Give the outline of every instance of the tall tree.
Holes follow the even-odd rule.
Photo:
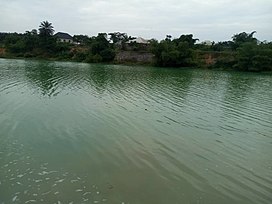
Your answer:
[[[129,39],[126,33],[116,32],[112,33],[109,33],[110,39],[114,44],[118,43],[120,44],[125,42],[129,40]]]
[[[192,48],[196,42],[197,41],[200,39],[195,39],[193,38],[193,34],[185,34],[187,35],[182,35],[177,39],[175,39],[173,40],[175,44],[176,42],[177,46],[180,42],[187,42],[190,48]]]
[[[53,30],[54,27],[51,25],[53,24],[47,21],[43,21],[39,27],[39,34],[42,36],[47,36],[45,37],[50,36],[52,36],[54,32],[54,28]]]
[[[54,28],[51,23],[47,21],[42,21],[39,27],[39,43],[40,48],[44,50],[47,53],[51,53],[51,54],[55,52],[56,44],[57,46],[56,39],[53,35],[54,33]]]
[[[246,43],[253,43],[257,44],[257,40],[253,35],[257,32],[255,31],[254,31],[250,33],[243,32],[238,34],[235,34],[232,38],[234,43],[233,45],[233,49],[235,50],[243,44]]]

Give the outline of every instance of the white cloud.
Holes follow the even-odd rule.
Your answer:
[[[272,28],[270,24],[272,21],[272,1],[268,0],[249,0],[245,1],[229,0],[207,0],[203,1],[189,0],[170,0],[166,1],[154,0],[132,0],[128,1],[124,0],[50,0],[46,1],[38,0],[1,0],[0,5],[0,31],[19,32],[23,32],[34,28],[38,28],[40,22],[44,20],[48,20],[53,23],[56,31],[65,31],[74,34],[82,34],[95,35],[99,32],[110,32],[117,31],[126,32],[130,35],[137,36],[142,36],[146,38],[155,38],[160,39],[164,38],[166,34],[170,34],[176,37],[184,33],[192,33],[201,40],[209,39],[219,41],[231,39],[232,34],[244,31],[249,32],[256,30],[258,39],[272,41]]]

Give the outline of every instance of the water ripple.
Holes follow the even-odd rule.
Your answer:
[[[0,60],[0,174],[0,203],[89,203],[252,203],[270,203],[272,199],[272,162],[271,158],[272,106],[271,75],[242,73],[191,69],[186,70],[108,65],[94,65],[79,63],[13,60]]]

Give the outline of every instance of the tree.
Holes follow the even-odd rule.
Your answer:
[[[234,43],[233,45],[233,49],[235,50],[243,44],[246,43],[252,43],[257,44],[257,39],[252,36],[257,32],[255,31],[254,31],[250,33],[243,32],[238,34],[235,34],[232,38]]]
[[[185,67],[194,65],[194,58],[193,49],[191,48],[196,40],[196,39],[191,38],[194,36],[190,35],[183,35],[179,38],[171,41],[168,36],[168,38],[159,42],[153,40],[151,43],[151,50],[152,52],[155,56],[156,64],[160,66],[169,67]]]
[[[168,40],[171,41],[172,37],[171,35],[166,35],[166,39],[164,40]]]
[[[221,42],[218,42],[213,44],[211,47],[213,51],[229,51],[233,48],[234,44],[234,42],[232,41],[225,41]]]
[[[39,44],[40,48],[44,50],[47,54],[51,53],[52,55],[55,51],[57,43],[56,42],[56,38],[53,36],[54,30],[52,25],[53,24],[47,21],[43,21],[39,27]]]
[[[125,42],[128,41],[128,37],[126,33],[116,32],[112,33],[107,34],[110,36],[110,40],[115,44],[119,43],[120,44]]]
[[[174,39],[173,42],[176,42],[174,43],[179,44],[181,42],[187,42],[190,48],[192,48],[196,42],[197,41],[200,39],[194,39],[192,34],[188,34],[186,35],[181,35],[178,39]]]
[[[38,33],[39,32],[35,29],[32,29],[31,32],[32,35],[37,35]]]
[[[115,56],[115,53],[107,39],[107,34],[105,33],[99,33],[98,36],[91,39],[91,50],[90,48],[91,53],[88,60],[86,61],[93,62],[97,62],[102,61],[104,62],[113,60]]]
[[[26,31],[23,37],[23,41],[25,42],[25,51],[28,52],[32,51],[35,48],[37,48],[38,42],[39,42],[37,32],[38,31],[34,29],[31,31]]]
[[[52,23],[50,23],[47,21],[43,21],[39,27],[39,32],[40,36],[49,37],[47,36],[52,36],[54,32],[54,28],[53,30],[54,26],[53,28]]]
[[[89,37],[88,35],[74,35],[73,38],[74,41],[83,45],[86,45],[90,42]]]
[[[258,45],[253,42],[249,42],[242,44],[237,50],[237,62],[234,67],[239,70],[246,71],[271,71],[272,69],[272,48],[268,45],[270,44],[264,44]]]

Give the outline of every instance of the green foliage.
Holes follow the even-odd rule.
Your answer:
[[[126,33],[116,32],[112,33],[109,33],[110,39],[114,44],[118,43],[121,44],[128,41],[129,39]]]
[[[90,49],[92,56],[99,55],[101,58],[102,56],[102,61],[105,62],[111,61],[114,59],[115,55],[115,53],[108,40],[107,39],[107,34],[103,33],[99,33],[97,37],[92,39],[91,45],[91,49]]]
[[[115,53],[113,49],[108,48],[106,49],[105,49],[100,52],[100,56],[102,57],[102,61],[107,62],[112,61],[114,59],[115,55]]]
[[[88,53],[86,52],[76,52],[74,56],[73,57],[74,60],[80,62],[81,62],[85,61],[88,55]]]
[[[82,45],[88,45],[88,44],[90,41],[89,37],[86,35],[74,35],[73,37],[73,41],[78,43]]]
[[[268,45],[264,44],[258,45],[256,43],[252,42],[248,42],[243,44],[238,48],[237,58],[237,62],[234,67],[239,70],[246,71],[272,71],[272,48]]]
[[[255,31],[254,31],[250,33],[243,32],[238,34],[236,34],[232,37],[233,41],[233,49],[235,50],[239,48],[242,44],[247,43],[252,43],[257,44],[257,39],[252,36],[257,32]]]
[[[81,62],[110,62],[114,60],[116,53],[121,50],[127,50],[134,51],[138,53],[153,53],[156,65],[167,67],[187,67],[201,64],[205,67],[216,68],[222,67],[228,69],[233,68],[237,70],[248,71],[272,71],[272,42],[260,42],[253,36],[256,32],[248,33],[244,32],[234,35],[231,41],[218,42],[211,45],[199,44],[195,44],[198,39],[194,39],[192,34],[187,35],[183,35],[173,40],[171,35],[167,35],[165,39],[159,42],[155,39],[149,40],[150,44],[145,44],[131,43],[127,46],[126,42],[133,38],[124,33],[117,32],[113,33],[109,33],[109,39],[107,33],[100,33],[96,36],[92,37],[85,35],[76,35],[73,37],[74,41],[80,43],[76,45],[59,42],[53,35],[54,32],[52,24],[47,21],[43,21],[39,27],[39,31],[35,30],[27,31],[23,34],[13,33],[0,33],[0,50],[2,56],[10,56],[30,58],[35,57],[48,58],[66,60],[73,60]]]
[[[217,52],[216,55],[217,55],[215,59],[216,59],[214,64],[209,67],[213,68],[217,68],[232,69],[232,68],[237,62],[237,54],[234,52]]]
[[[198,40],[199,39],[194,39],[192,34],[187,34],[189,35],[181,35],[178,39],[174,39],[173,42],[177,44],[178,44],[182,42],[184,42],[182,43],[186,42],[190,48],[193,48],[195,44]]]
[[[232,41],[224,41],[222,42],[214,43],[211,47],[212,50],[215,51],[220,51],[218,52],[226,51],[230,51],[232,50],[234,46],[234,42]]]
[[[103,59],[99,54],[93,55],[91,54],[86,58],[85,62],[94,63],[99,63],[103,61]]]
[[[22,40],[24,41],[25,45],[25,51],[30,52],[38,46],[39,42],[39,36],[37,35],[37,31],[36,33],[33,29],[31,32],[27,31],[24,35]]]
[[[39,34],[40,36],[45,37],[52,36],[54,32],[54,28],[53,30],[54,27],[51,25],[53,24],[47,21],[43,21],[39,27]]]
[[[155,56],[156,64],[160,66],[171,67],[185,67],[195,65],[195,61],[194,56],[193,47],[197,39],[193,39],[193,35],[181,35],[180,38],[172,40],[172,42],[170,37],[168,37],[160,42],[154,41],[151,42],[151,50],[152,52]]]

